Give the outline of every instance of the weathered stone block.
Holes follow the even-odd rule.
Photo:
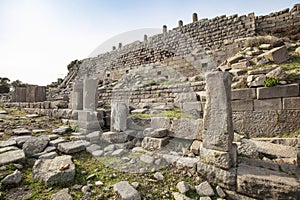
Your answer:
[[[198,162],[197,165],[197,173],[204,177],[210,182],[211,182],[215,183],[219,185],[223,188],[229,189],[231,190],[235,190],[236,186],[236,169],[234,168],[229,169],[231,170],[224,170],[216,167],[212,165],[206,164],[202,162]]]
[[[79,152],[85,150],[85,146],[83,142],[81,141],[74,141],[76,142],[72,142],[60,143],[58,145],[58,150],[62,152],[67,154],[71,154]]]
[[[19,162],[20,160],[22,163],[25,159],[25,155],[23,150],[17,150],[13,151],[10,151],[0,154],[0,165],[3,165],[14,162]]]
[[[202,111],[202,109],[201,102],[195,101],[197,102],[186,102],[182,104],[182,111],[184,112],[186,112],[195,111],[193,110],[198,111]]]
[[[81,81],[76,81],[73,87],[72,98],[71,100],[72,104],[72,109],[75,110],[82,110],[83,108],[83,82]]]
[[[280,46],[282,47],[278,47],[271,50],[261,55],[261,57],[263,57],[267,58],[267,59],[272,61],[277,64],[284,62],[289,58],[288,52],[286,46]]]
[[[112,143],[125,143],[128,139],[128,135],[124,132],[104,132],[102,135],[101,139],[107,142]]]
[[[231,93],[231,99],[234,100],[241,100],[256,99],[256,89],[252,88],[249,88],[245,89],[240,89],[232,90]]]
[[[231,106],[232,104],[232,111],[252,111],[253,109],[253,100],[239,100],[235,101],[232,101]]]
[[[170,129],[171,125],[171,123],[170,118],[166,117],[151,117],[151,128],[155,129],[159,128],[163,128]]]
[[[223,169],[230,169],[230,168],[233,164],[232,159],[231,161],[231,156],[229,152],[218,151],[204,148],[203,146],[200,151],[200,155],[201,161],[205,163],[214,165]]]
[[[293,96],[297,97],[299,94],[299,84],[296,83],[296,84],[285,85],[272,87],[267,87],[257,88],[257,99],[266,99],[282,97],[293,97]]]
[[[292,197],[295,199],[300,199],[300,185],[298,181],[292,176],[285,173],[269,170],[264,168],[256,167],[240,164],[237,171],[237,192],[257,198],[264,199],[285,199],[288,197]]]
[[[280,110],[282,109],[282,105],[281,98],[278,98],[274,99],[270,99],[258,100],[254,100],[254,110],[257,111],[262,111],[266,110],[264,111],[271,110]]]
[[[250,67],[250,62],[248,61],[244,61],[242,62],[238,62],[231,65],[231,68],[234,69],[244,69],[248,67],[249,65]]]
[[[142,146],[144,149],[151,150],[158,150],[160,149],[168,143],[169,137],[159,138],[155,138],[145,137],[142,142]]]
[[[203,126],[203,119],[199,119],[183,118],[178,118],[180,119],[174,118],[172,122],[172,124],[169,135],[177,138],[190,139],[196,139],[199,134],[202,134]]]
[[[288,110],[300,110],[300,97],[292,97],[288,98],[283,98],[283,109]]]
[[[111,131],[117,131],[117,132],[121,131],[125,131],[127,128],[127,119],[129,111],[128,110],[128,106],[126,103],[120,102],[112,102],[111,109]]]
[[[56,157],[53,159],[37,160],[34,165],[32,174],[34,178],[42,180],[46,185],[58,184],[69,183],[73,181],[74,180],[75,172],[75,166],[73,162],[72,161],[72,157],[68,155],[63,155],[65,156],[60,156]]]
[[[79,110],[78,113],[78,123],[77,121],[78,127],[78,131],[85,133],[88,133],[101,130],[101,129],[97,116],[97,112],[93,111]]]
[[[200,151],[200,147],[202,146],[202,142],[198,140],[194,140],[190,148],[192,152],[196,155],[199,155]]]
[[[127,181],[123,181],[116,183],[113,187],[114,191],[118,194],[120,195],[121,199],[126,200],[141,200],[140,194],[139,194],[137,190],[132,187]]]

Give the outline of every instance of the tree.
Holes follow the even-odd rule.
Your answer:
[[[26,87],[27,84],[26,84],[19,80],[16,80],[12,82],[11,85],[14,89],[14,90],[18,87]]]
[[[0,93],[8,93],[10,90],[10,83],[9,85],[10,80],[8,78],[4,77],[0,77]]]

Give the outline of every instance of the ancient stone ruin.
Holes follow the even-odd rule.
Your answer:
[[[54,87],[43,88],[36,86],[17,88],[12,96],[12,102],[6,103],[6,108],[14,107],[29,113],[26,117],[32,119],[41,116],[49,116],[63,120],[64,125],[51,130],[51,134],[44,134],[46,130],[33,130],[22,127],[11,131],[13,135],[9,139],[0,141],[0,166],[34,159],[32,173],[34,179],[41,180],[46,186],[74,181],[76,164],[71,155],[86,151],[108,168],[113,168],[123,172],[139,174],[152,173],[154,181],[163,181],[166,177],[160,172],[170,166],[187,172],[189,177],[199,177],[198,185],[193,186],[187,182],[178,180],[176,191],[172,191],[172,199],[193,199],[187,196],[189,191],[194,191],[200,198],[247,199],[300,199],[300,158],[299,154],[300,106],[299,88],[300,46],[300,4],[295,4],[292,9],[287,9],[264,16],[256,16],[252,13],[245,15],[219,16],[212,19],[198,19],[196,12],[192,16],[192,23],[184,25],[180,19],[177,27],[170,30],[164,24],[162,33],[151,37],[145,36],[144,40],[124,45],[120,42],[112,51],[79,61],[73,61],[69,68],[69,74]],[[125,180],[112,185],[111,189],[123,199],[143,199],[137,183],[130,183]],[[2,184],[11,183],[20,183],[21,171],[16,171],[2,180]],[[69,187],[54,194],[53,199],[63,195],[70,197]],[[91,195],[91,187],[87,184],[81,189],[86,196]],[[8,113],[4,111],[0,115],[0,119],[5,117]],[[100,179],[95,185],[104,186]]]

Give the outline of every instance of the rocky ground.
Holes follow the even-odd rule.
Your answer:
[[[187,141],[172,139],[161,151],[148,151],[140,146],[144,145],[127,137],[117,137],[115,132],[106,132],[101,134],[97,131],[84,136],[72,131],[76,128],[69,120],[58,120],[43,116],[31,115],[13,108],[6,108],[1,111],[0,167],[1,193],[0,199],[138,199],[218,199],[234,199],[247,198],[213,184],[209,184],[196,169],[196,164],[200,157],[193,154],[193,147],[190,151],[186,151],[191,143]],[[277,185],[277,180],[287,182],[281,186],[283,191],[288,190],[297,192],[297,181],[300,177],[300,169],[297,165],[297,155],[300,142],[297,136],[288,140],[283,138],[263,139],[250,140],[236,134],[235,142],[238,146],[239,161],[238,180],[242,181],[250,177],[259,180],[270,177],[265,175],[271,173],[278,178],[265,180],[273,187]],[[157,130],[147,133],[157,137],[165,134],[163,130]],[[252,177],[251,170],[258,171],[264,175]],[[289,135],[296,136],[300,134],[296,132]],[[118,144],[110,144],[114,142],[118,139]]]
[[[57,120],[42,116],[30,115],[16,109],[11,108],[1,111],[0,171],[1,189],[0,199],[120,199],[190,199],[197,199],[201,196],[210,196],[214,198],[226,196],[220,187],[212,187],[196,173],[195,168],[196,159],[182,156],[181,150],[164,155],[162,152],[154,154],[137,147],[132,151],[127,151],[125,147],[106,143],[91,144],[91,141],[98,137],[91,133],[88,139],[72,132],[72,125],[64,124],[65,120]],[[179,160],[183,158],[188,160]]]

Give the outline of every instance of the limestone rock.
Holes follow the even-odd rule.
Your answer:
[[[154,157],[146,154],[142,154],[144,155],[141,155],[140,160],[145,163],[150,164],[152,164],[154,161]]]
[[[68,126],[62,126],[57,129],[54,129],[52,132],[52,133],[62,135],[63,134],[70,133],[72,131],[70,127]]]
[[[71,154],[79,152],[85,150],[85,146],[83,142],[81,141],[73,141],[75,142],[70,142],[60,143],[58,146],[58,150],[62,152],[67,154]]]
[[[88,146],[86,149],[87,152],[91,153],[97,150],[100,150],[101,148],[102,147],[96,144],[91,144],[93,145]]]
[[[264,57],[272,61],[277,64],[287,61],[289,57],[288,54],[288,52],[286,46],[280,46],[282,47],[278,47],[271,50],[261,55],[261,57]]]
[[[5,147],[12,146],[16,145],[16,141],[14,140],[8,140],[4,141],[0,141],[0,148]]]
[[[104,132],[101,139],[107,142],[112,143],[125,143],[128,139],[128,135],[126,133],[122,132]]]
[[[254,87],[263,86],[264,81],[266,81],[266,76],[262,74],[258,75],[249,75],[247,78],[247,85],[250,87]]]
[[[258,150],[255,144],[252,140],[244,139],[242,139],[241,142],[241,144],[239,145],[237,150],[239,155],[247,156],[253,158],[258,158],[259,156]]]
[[[27,130],[29,129],[22,128],[18,128],[20,129],[14,129],[13,132],[15,135],[26,135],[31,134],[31,131]]]
[[[50,145],[56,147],[58,146],[58,144],[66,142],[66,139],[62,137],[58,138],[49,142]]]
[[[179,181],[181,182],[177,183],[176,187],[180,193],[185,193],[189,191],[190,190],[190,186],[189,183],[188,183],[184,181]]]
[[[92,143],[98,143],[100,139],[101,135],[101,131],[95,131],[86,135],[86,140]]]
[[[73,162],[72,161],[72,157],[68,155],[63,155],[65,156],[60,156],[53,158],[55,159],[37,160],[35,163],[33,167],[33,178],[42,180],[46,185],[58,184],[63,183],[68,183],[73,181],[75,174],[75,166]]]
[[[113,187],[114,191],[118,194],[119,194],[122,200],[141,200],[141,197],[137,190],[132,187],[127,181],[123,181],[116,183]]]
[[[144,130],[144,135],[145,137],[160,138],[166,137],[168,134],[168,130],[164,128],[160,128],[158,129],[154,129],[154,130],[150,132],[151,131],[147,131],[145,132]]]
[[[0,165],[3,165],[14,162],[23,161],[25,160],[25,155],[23,150],[17,150],[13,151],[10,151],[0,154]]]
[[[71,200],[73,199],[71,195],[69,193],[69,188],[65,188],[52,195],[52,200]]]
[[[173,192],[172,194],[175,200],[195,200],[193,199],[188,197],[183,194],[177,192]]]
[[[6,147],[0,148],[0,154],[3,153],[8,152],[6,151],[19,150],[17,147],[13,146],[10,146]]]
[[[243,194],[250,195],[255,198],[264,199],[285,199],[288,197],[293,197],[293,199],[300,199],[300,184],[295,177],[292,176],[285,173],[279,172],[258,167],[249,166],[244,164],[240,164],[237,171],[237,187],[238,185],[237,192]]]
[[[276,78],[280,80],[286,80],[288,78],[288,74],[280,67],[277,67],[277,68],[273,70],[266,74],[266,77],[271,78]]]
[[[216,189],[216,191],[219,197],[224,198],[226,197],[226,195],[220,186],[217,186]]]
[[[201,145],[202,147],[202,142],[198,140],[194,140],[190,148],[192,152],[196,155],[199,155],[200,149]]]
[[[45,149],[49,142],[49,138],[47,136],[43,136],[43,135],[39,137],[32,137],[26,141],[23,145],[23,148],[25,155],[30,157],[31,156],[41,152]]]
[[[15,172],[11,174],[6,176],[1,182],[1,184],[5,185],[16,184],[20,183],[22,178],[21,172],[18,170],[15,171]]]
[[[111,130],[119,132],[124,131],[127,129],[127,122],[128,112],[129,114],[128,106],[126,103],[116,102],[112,102],[111,107]]]
[[[213,189],[207,181],[201,183],[197,186],[195,186],[195,188],[197,192],[200,196],[214,196],[215,194]]]
[[[300,47],[298,47],[295,51],[299,56],[300,54]]]
[[[161,181],[164,180],[164,177],[162,173],[158,172],[157,171],[154,175],[154,179],[155,177],[156,179]]]
[[[156,150],[160,149],[167,144],[169,139],[168,137],[160,138],[155,138],[145,137],[142,142],[142,146],[144,149],[151,150]]]

